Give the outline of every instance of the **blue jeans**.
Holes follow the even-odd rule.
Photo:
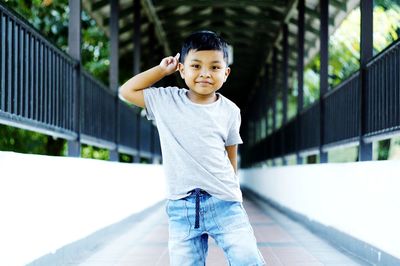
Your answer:
[[[207,193],[202,193],[197,203],[199,212],[197,224],[196,221],[196,195],[193,194],[183,199],[177,200],[168,200],[166,209],[169,219],[169,246],[170,266],[201,265],[205,265],[208,249],[208,236],[212,237],[218,246],[222,248],[228,261],[230,266],[250,266],[265,265],[264,259],[258,249],[254,233],[242,204],[239,202],[223,201],[211,196]]]

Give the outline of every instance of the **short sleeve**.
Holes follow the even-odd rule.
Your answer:
[[[156,92],[156,88],[150,88],[143,90],[143,91],[145,106],[146,116],[148,120],[153,120],[155,119],[153,111],[154,105],[155,105],[154,102]]]
[[[159,100],[161,98],[160,91],[162,88],[158,88],[153,87],[143,90],[144,99],[145,105],[146,116],[148,120],[155,120],[155,115],[157,108],[157,100]]]
[[[233,118],[233,121],[229,130],[228,133],[227,139],[225,143],[225,146],[229,146],[238,144],[242,144],[243,142],[240,135],[239,130],[240,132],[241,118],[240,111],[236,112],[234,113],[236,113]]]

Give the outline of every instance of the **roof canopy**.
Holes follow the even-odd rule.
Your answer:
[[[297,60],[297,25],[298,17],[297,4],[298,0],[235,0],[223,1],[201,0],[141,0],[141,66],[142,70],[150,67],[159,62],[165,55],[174,55],[179,51],[182,40],[193,31],[205,29],[215,31],[228,41],[233,47],[233,58],[232,73],[226,84],[220,91],[243,109],[249,102],[254,91],[261,86],[261,78],[264,74],[264,65],[272,60],[273,47],[277,49],[277,69],[282,65],[282,30],[284,23],[288,25],[289,76],[296,72]],[[133,55],[134,13],[133,0],[119,0],[120,10],[119,28],[120,32],[120,65],[127,69],[132,69]],[[319,50],[319,0],[307,0],[305,4],[305,39],[304,43],[305,51],[304,59],[305,65]],[[109,35],[110,9],[110,0],[87,1],[83,0],[83,7]],[[359,0],[330,0],[329,15],[330,33],[339,25],[349,11],[359,4]],[[277,70],[278,86],[282,80],[281,71]]]

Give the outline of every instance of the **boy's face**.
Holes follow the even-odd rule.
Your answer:
[[[179,63],[179,69],[181,77],[185,80],[185,82],[189,89],[198,94],[204,96],[212,94],[216,91],[221,88],[223,84],[227,79],[230,73],[230,69],[227,65],[223,57],[223,52],[216,50],[204,50],[200,51],[190,50],[185,59],[184,63]]]

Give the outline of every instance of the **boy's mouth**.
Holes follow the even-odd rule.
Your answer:
[[[211,85],[213,84],[209,81],[203,80],[199,81],[196,81],[196,83],[203,85]]]

